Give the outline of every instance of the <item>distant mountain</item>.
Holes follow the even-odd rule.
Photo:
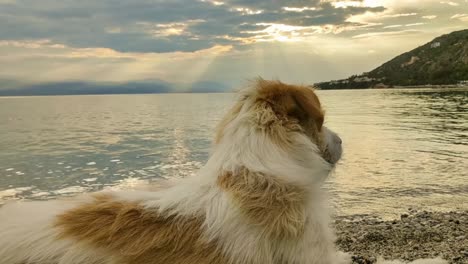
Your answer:
[[[379,67],[367,73],[352,76],[346,79],[320,83],[314,85],[322,89],[348,89],[405,86],[438,85],[450,85],[468,81],[468,29],[466,30],[458,31],[445,35],[439,37],[430,42],[411,51],[400,55]]]
[[[201,81],[199,82],[184,84],[178,84],[175,89],[179,92],[190,93],[220,93],[232,91],[231,90],[228,86],[217,82],[205,81]]]
[[[227,86],[216,82],[197,82],[192,84],[178,83],[173,84],[158,80],[148,80],[146,81],[138,81],[122,83],[104,83],[82,82],[59,82],[35,84],[14,84],[10,81],[0,82],[3,89],[0,89],[0,96],[19,96],[42,95],[81,95],[104,94],[144,94],[167,93],[203,93],[226,92],[230,90]]]

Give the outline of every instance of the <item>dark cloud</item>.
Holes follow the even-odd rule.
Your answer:
[[[258,23],[278,23],[296,26],[347,25],[346,19],[350,16],[370,11],[378,12],[383,11],[383,7],[373,8],[356,7],[348,8],[335,8],[328,3],[322,3],[318,0],[262,1],[230,0],[219,6],[209,2],[174,0],[135,0],[131,1],[117,0],[84,1],[68,0],[18,0],[9,4],[0,4],[0,39],[6,40],[15,39],[48,39],[74,47],[106,47],[125,52],[151,52],[194,51],[224,44],[236,45],[241,43],[241,38],[253,37],[249,32],[265,29],[266,25],[258,25]],[[156,30],[163,31],[161,24],[170,24],[179,23],[179,31],[160,33]],[[287,7],[315,7],[317,10],[305,10],[301,12],[292,12],[283,10]],[[241,7],[251,9],[242,11],[236,10]]]
[[[225,1],[231,5],[246,7],[254,9],[271,10],[278,10],[283,8],[281,7],[296,7],[300,8],[305,7],[315,7],[320,4],[321,0],[289,0],[285,1],[275,0],[260,1],[244,0],[229,0]]]
[[[254,25],[257,23],[277,23],[295,26],[310,26],[325,25],[329,24],[334,25],[339,25],[346,24],[346,19],[350,16],[364,13],[368,11],[377,12],[381,12],[386,9],[383,7],[377,7],[373,8],[367,7],[334,8],[330,3],[323,3],[318,6],[317,10],[305,10],[301,12],[291,12],[283,10],[274,12],[272,11],[266,11],[259,14],[253,15],[236,16],[232,18],[236,23],[247,23]]]

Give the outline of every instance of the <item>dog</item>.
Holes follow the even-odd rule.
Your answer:
[[[195,176],[186,178],[174,186],[153,192],[145,191],[104,191],[71,199],[41,202],[35,201],[8,204],[0,209],[0,263],[5,264],[338,264],[351,263],[350,256],[335,249],[333,232],[330,228],[325,199],[320,187],[342,155],[342,142],[338,135],[324,126],[325,114],[317,95],[310,87],[290,85],[281,82],[258,79],[240,91],[238,100],[220,123],[218,127],[211,156],[204,167]]]

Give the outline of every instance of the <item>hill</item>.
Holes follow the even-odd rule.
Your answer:
[[[230,88],[223,84],[215,82],[202,81],[193,83],[170,83],[158,80],[135,81],[122,83],[100,82],[75,82],[71,81],[65,82],[55,82],[35,84],[27,84],[17,83],[7,80],[0,80],[0,96],[29,96],[33,95],[37,96],[56,95],[82,95],[105,94],[144,94],[167,93],[218,93],[230,91]]]
[[[347,89],[372,88],[402,86],[441,85],[454,85],[468,80],[468,29],[450,33],[439,37],[428,43],[406,53],[402,54],[371,71],[360,75],[355,75],[346,79],[320,83],[314,85],[322,89]]]

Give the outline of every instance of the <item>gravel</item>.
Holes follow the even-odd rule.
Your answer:
[[[460,212],[436,212],[418,211],[410,208],[408,213],[401,214],[400,219],[387,221],[369,215],[336,217],[334,223],[337,236],[337,245],[342,251],[349,252],[353,255],[353,263],[366,264],[375,263],[378,256],[390,260],[397,260],[412,261],[421,258],[431,258],[439,256],[451,263],[458,264],[468,264],[468,211]]]

